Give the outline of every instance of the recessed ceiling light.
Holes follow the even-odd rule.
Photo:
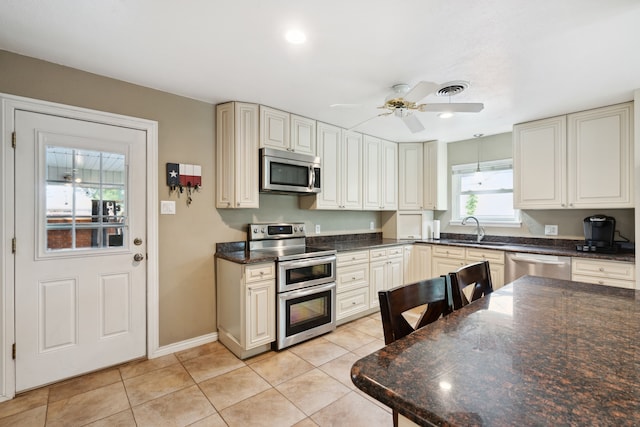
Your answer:
[[[301,30],[293,29],[288,31],[287,31],[285,35],[285,38],[289,43],[294,44],[301,44],[305,42],[306,40],[306,36]]]
[[[438,115],[439,118],[449,118],[453,117],[453,113],[451,112],[443,112]]]

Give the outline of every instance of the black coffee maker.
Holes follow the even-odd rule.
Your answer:
[[[592,215],[584,219],[583,224],[585,239],[585,244],[576,246],[578,250],[588,252],[599,252],[610,253],[617,252],[617,246],[614,241],[614,236],[616,225],[616,221],[613,217],[602,215]]]

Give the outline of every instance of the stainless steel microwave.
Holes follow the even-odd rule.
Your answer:
[[[265,192],[292,193],[319,193],[321,190],[321,175],[320,158],[310,155],[268,148],[260,148],[260,191]]]

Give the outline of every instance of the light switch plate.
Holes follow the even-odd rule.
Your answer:
[[[161,201],[160,212],[163,215],[175,215],[176,213],[176,206],[175,201]]]
[[[545,225],[545,235],[549,235],[554,236],[558,235],[558,225]]]
[[[316,224],[315,227],[315,233],[318,234],[321,232],[321,228],[320,224]]]

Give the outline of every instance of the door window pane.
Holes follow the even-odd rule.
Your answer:
[[[56,146],[46,146],[46,210],[46,248],[48,252],[55,251],[81,249],[97,249],[124,246],[127,218],[126,211],[126,183],[125,158],[123,154],[87,150]]]

